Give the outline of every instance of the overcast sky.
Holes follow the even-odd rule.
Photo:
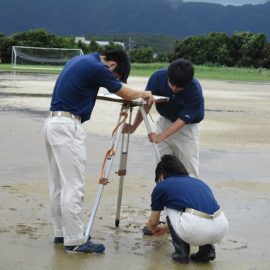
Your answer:
[[[247,4],[254,4],[252,5],[258,4],[262,4],[268,1],[266,0],[184,0],[184,2],[201,2],[216,3],[226,5],[233,5],[237,6]]]

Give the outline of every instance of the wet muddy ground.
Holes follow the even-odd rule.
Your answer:
[[[204,90],[206,103],[206,117],[201,126],[200,176],[210,185],[230,222],[230,230],[220,244],[216,245],[217,259],[208,265],[192,263],[188,266],[175,263],[170,258],[173,249],[169,236],[157,237],[143,236],[141,230],[149,215],[150,194],[154,185],[153,176],[155,161],[151,146],[146,139],[146,131],[143,125],[131,137],[128,161],[127,174],[125,178],[120,227],[114,228],[119,178],[113,173],[119,168],[119,152],[116,156],[113,166],[109,184],[104,189],[92,232],[93,241],[105,243],[106,249],[105,254],[77,255],[64,254],[63,247],[54,247],[52,243],[52,228],[48,211],[47,188],[47,160],[42,134],[42,127],[47,115],[51,92],[55,81],[55,76],[37,76],[0,74],[0,160],[0,270],[17,269],[68,269],[128,269],[132,270],[191,269],[211,269],[215,270],[230,269],[270,269],[270,246],[268,242],[270,238],[269,226],[270,220],[270,84],[224,82],[218,81],[201,81]],[[85,221],[87,224],[89,212],[96,194],[102,161],[110,143],[111,132],[117,121],[120,105],[116,103],[98,100],[91,120],[84,124],[88,134],[87,141],[88,163],[86,175]],[[138,89],[144,88],[147,78],[130,78],[130,85]],[[157,115],[155,111],[151,113],[153,120],[157,120]],[[196,247],[192,247],[192,251],[196,251]]]

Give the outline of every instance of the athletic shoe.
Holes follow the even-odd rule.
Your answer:
[[[64,242],[64,237],[54,237],[54,244],[57,245],[62,245]]]
[[[75,246],[65,246],[65,251],[68,253],[101,253],[105,251],[105,246],[102,244],[96,244],[91,241],[89,241],[81,245]]]

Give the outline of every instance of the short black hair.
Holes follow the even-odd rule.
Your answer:
[[[113,61],[117,62],[117,66],[114,70],[114,72],[120,75],[120,81],[124,82],[125,84],[127,81],[127,79],[130,73],[131,66],[130,63],[127,53],[123,50],[119,49],[112,49],[114,50],[109,50],[102,53],[105,57],[105,60],[108,61]]]
[[[188,173],[185,167],[179,159],[174,155],[164,155],[161,157],[161,161],[157,164],[155,171],[155,182],[158,183],[161,176],[162,174],[164,178],[166,178],[171,176],[180,175],[188,175]]]
[[[168,68],[168,79],[170,83],[171,84],[178,87],[184,88],[190,84],[193,78],[194,74],[194,69],[192,64],[189,60],[183,59],[178,59],[174,61],[173,61]]]

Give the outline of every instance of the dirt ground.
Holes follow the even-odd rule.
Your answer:
[[[264,83],[217,81],[202,80],[206,105],[206,118],[201,124],[200,177],[211,186],[230,223],[230,230],[220,244],[216,245],[217,260],[207,265],[193,263],[184,266],[171,261],[172,247],[169,236],[157,237],[143,236],[141,230],[149,215],[150,195],[154,186],[153,175],[155,164],[155,158],[150,144],[146,138],[146,130],[143,125],[131,136],[128,158],[127,176],[125,176],[120,226],[115,228],[115,217],[119,178],[114,172],[118,170],[120,153],[117,153],[113,166],[109,184],[104,189],[92,231],[93,241],[105,243],[106,254],[76,255],[65,254],[63,247],[55,247],[52,243],[52,228],[48,209],[47,186],[47,159],[43,141],[42,128],[47,115],[51,92],[56,78],[54,75],[46,76],[36,76],[0,73],[0,160],[0,270],[54,269],[78,270],[91,269],[127,269],[131,270],[194,269],[212,270],[233,269],[268,270],[270,266],[269,224],[270,220],[270,84]],[[96,194],[102,161],[111,141],[111,133],[117,121],[121,104],[98,100],[91,120],[84,124],[88,134],[87,141],[88,162],[86,177],[85,220],[86,224]],[[130,78],[130,86],[140,89],[144,88],[147,78]],[[154,121],[159,117],[154,110],[150,113]],[[196,251],[196,247],[192,247],[192,251]]]

